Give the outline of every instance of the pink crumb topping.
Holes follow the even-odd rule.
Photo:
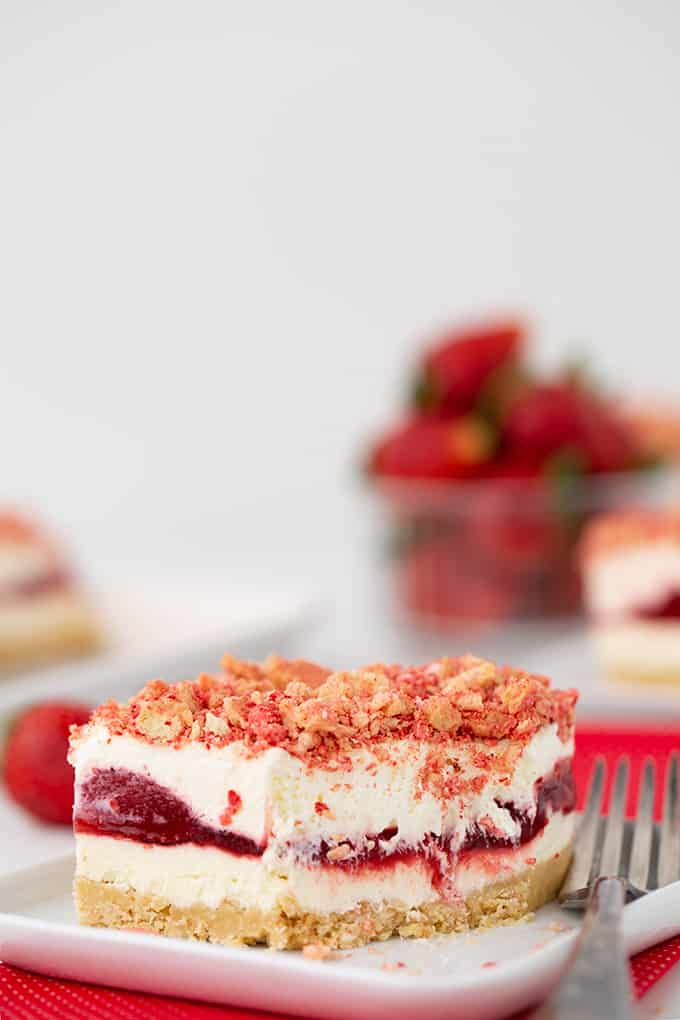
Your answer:
[[[109,702],[98,708],[87,725],[73,730],[72,747],[95,726],[103,724],[111,735],[127,734],[150,743],[178,746],[198,741],[209,747],[222,747],[239,740],[252,755],[277,745],[310,765],[334,769],[350,768],[347,752],[364,747],[375,749],[388,740],[409,738],[431,744],[437,753],[453,742],[472,740],[490,742],[506,739],[523,744],[546,724],[556,723],[563,741],[571,734],[577,691],[553,689],[545,677],[466,655],[405,669],[397,665],[376,664],[352,671],[333,672],[311,663],[287,661],[273,656],[260,665],[224,656],[220,675],[202,674],[197,680],[169,685],[159,680],[152,681],[126,703]],[[483,768],[486,760],[481,750],[477,764]],[[434,769],[440,765],[436,752],[431,762]]]
[[[225,826],[230,825],[234,817],[242,807],[242,798],[235,790],[229,789],[227,796],[227,807],[220,816],[220,822]]]
[[[303,947],[302,952],[304,957],[311,960],[322,961],[331,960],[337,958],[337,954],[332,951],[329,947],[321,943],[310,943]]]
[[[680,510],[670,510],[664,511],[651,509],[614,512],[598,516],[586,528],[581,545],[581,560],[585,567],[591,561],[626,548],[664,540],[680,543]]]

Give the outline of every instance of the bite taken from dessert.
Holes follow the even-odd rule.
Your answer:
[[[131,929],[229,944],[266,944],[280,950],[317,944],[346,949],[393,936],[421,937],[517,921],[556,895],[570,863],[575,801],[572,768],[575,691],[553,689],[547,678],[466,655],[436,660],[418,668],[376,664],[337,673],[310,663],[271,657],[260,665],[225,656],[220,673],[173,685],[153,680],[127,703],[107,702],[84,725],[72,729],[70,759],[75,769],[76,905],[81,923]]]
[[[27,517],[14,512],[0,510],[0,673],[94,652],[102,643],[100,630],[90,603],[80,587],[62,551],[52,537]]]
[[[604,515],[593,521],[585,534],[581,554],[585,600],[591,623],[591,631],[596,653],[607,676],[614,681],[663,683],[680,685],[680,509],[617,512]]]

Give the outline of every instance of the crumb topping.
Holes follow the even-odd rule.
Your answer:
[[[552,689],[547,678],[471,656],[440,659],[419,667],[377,664],[351,671],[333,672],[311,663],[270,657],[262,664],[243,662],[226,655],[219,675],[202,674],[197,680],[170,685],[154,679],[126,703],[110,701],[98,708],[87,725],[74,729],[71,739],[73,747],[95,726],[104,725],[112,735],[126,734],[153,744],[180,746],[194,741],[218,748],[239,740],[252,755],[277,746],[310,764],[332,769],[350,768],[348,752],[364,747],[378,748],[386,740],[410,738],[432,744],[438,751],[452,742],[472,739],[488,741],[511,740],[525,743],[544,725],[556,722],[563,741],[571,734],[577,691]]]
[[[624,511],[604,514],[592,521],[586,529],[582,543],[581,552],[582,561],[587,565],[588,561],[628,547],[664,540],[680,543],[680,510],[662,510],[648,510]]]
[[[40,554],[45,560],[46,567],[59,567],[62,558],[59,546],[50,533],[31,519],[27,517],[11,511],[0,509],[0,545]]]
[[[227,796],[227,806],[220,816],[220,822],[225,826],[229,826],[232,822],[235,815],[241,810],[242,804],[242,797],[235,791],[229,788]]]
[[[338,954],[332,951],[326,944],[318,943],[310,943],[303,946],[302,951],[303,956],[307,959],[318,961],[326,961],[338,958]]]
[[[0,541],[15,544],[43,544],[44,536],[40,535],[35,525],[25,517],[8,510],[0,510]]]

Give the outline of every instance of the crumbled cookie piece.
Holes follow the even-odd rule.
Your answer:
[[[326,945],[321,943],[310,943],[303,947],[302,952],[304,957],[311,960],[322,961],[327,961],[335,959],[339,956]]]
[[[126,733],[151,743],[179,746],[191,740],[218,747],[240,740],[249,754],[257,754],[275,745],[314,766],[343,771],[349,765],[348,752],[364,747],[378,748],[385,741],[412,737],[441,750],[459,741],[527,741],[544,725],[555,722],[563,740],[572,733],[576,691],[551,689],[547,678],[467,655],[437,660],[421,667],[375,664],[363,669],[335,672],[302,660],[289,661],[273,655],[262,664],[240,661],[226,654],[220,675],[201,674],[196,681],[171,685],[153,679],[134,697],[122,705],[111,700],[96,711],[87,727],[73,733],[74,744],[89,727],[104,725],[111,734]]]

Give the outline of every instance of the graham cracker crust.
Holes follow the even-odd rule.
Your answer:
[[[38,611],[34,622],[28,627],[24,619],[21,626],[13,627],[8,620],[0,629],[0,672],[31,666],[38,663],[47,663],[86,655],[97,651],[103,644],[101,634],[88,607],[75,602],[71,605],[60,606],[53,615]]]
[[[281,900],[275,910],[264,912],[225,900],[214,910],[200,904],[182,909],[155,895],[141,894],[131,888],[76,876],[74,890],[79,922],[92,926],[127,929],[224,944],[264,944],[276,949],[300,949],[311,943],[320,943],[334,949],[347,949],[361,946],[375,940],[383,941],[394,935],[418,938],[510,923],[521,919],[555,897],[564,879],[571,857],[571,847],[567,847],[549,860],[528,868],[509,879],[492,884],[462,900],[451,903],[441,901],[424,903],[411,909],[398,901],[388,902],[378,906],[363,901],[355,909],[342,913],[312,913],[301,909],[292,898]]]
[[[652,669],[647,666],[639,668],[626,666],[615,666],[607,665],[606,670],[607,679],[616,684],[635,685],[640,684],[645,685],[680,686],[680,668],[658,668]]]

